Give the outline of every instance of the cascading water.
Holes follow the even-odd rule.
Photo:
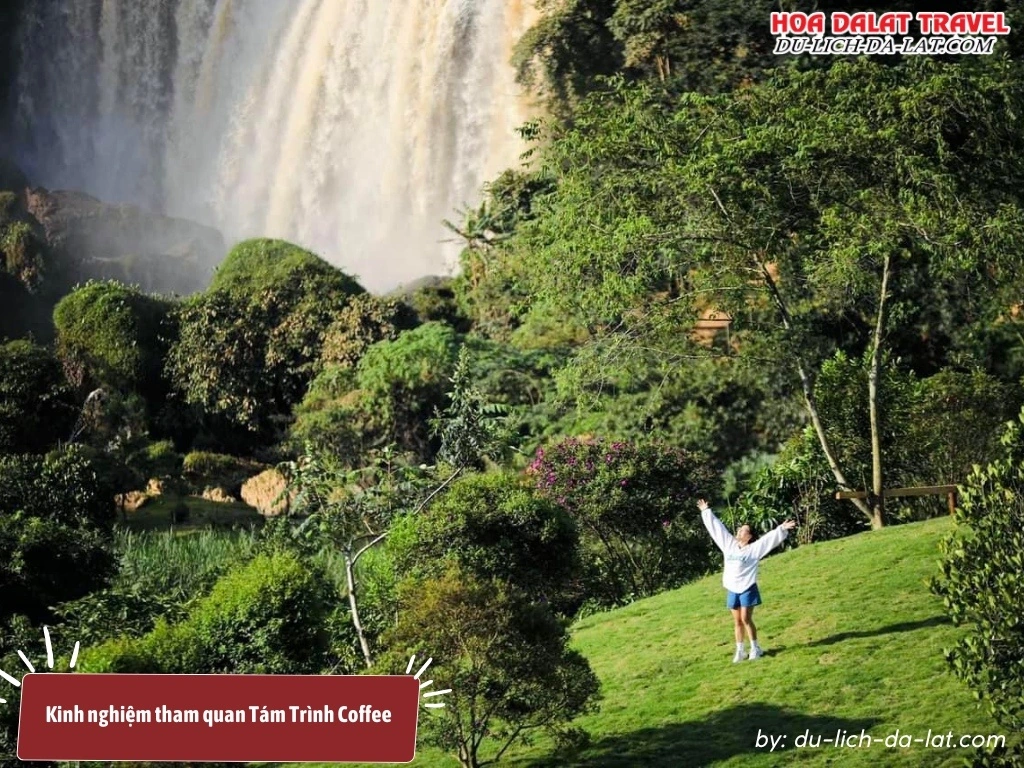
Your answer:
[[[517,165],[522,146],[515,129],[529,117],[509,62],[512,45],[533,20],[529,0],[51,0],[27,3],[20,29],[15,122],[16,154],[35,182],[48,187],[79,189],[111,202],[131,202],[153,210],[217,226],[230,239],[258,236],[281,237],[302,244],[354,274],[371,290],[383,290],[422,275],[446,272],[452,265],[452,251],[440,222],[479,199],[481,184],[505,168]]]

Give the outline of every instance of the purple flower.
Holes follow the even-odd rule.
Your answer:
[[[627,481],[628,480],[624,479],[620,481],[620,486],[624,487],[627,485]]]

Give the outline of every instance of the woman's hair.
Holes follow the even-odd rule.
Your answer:
[[[754,526],[749,523],[745,522],[740,524],[740,527],[744,526],[744,525],[748,527],[750,531],[750,539],[748,543],[752,543],[758,540],[759,536],[759,532]]]

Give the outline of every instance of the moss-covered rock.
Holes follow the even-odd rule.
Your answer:
[[[115,281],[99,282],[93,281],[77,288],[59,302],[54,312],[58,352],[74,383],[96,383],[139,392],[152,402],[163,395],[162,376],[163,360],[167,351],[171,329],[170,312],[174,304],[168,300],[144,294],[137,289]]]
[[[313,253],[286,241],[270,239],[251,239],[237,244],[217,269],[210,285],[210,291],[223,290],[254,296],[267,290],[300,285],[307,291],[322,291],[352,295],[366,292],[354,279]]]

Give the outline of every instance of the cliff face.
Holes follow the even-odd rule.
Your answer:
[[[82,193],[31,188],[24,191],[25,210],[41,227],[49,250],[60,264],[66,279],[73,283],[93,279],[114,279],[137,285],[146,292],[187,295],[203,289],[209,281],[213,268],[226,251],[220,232],[189,221],[159,216],[129,205],[109,205]]]

